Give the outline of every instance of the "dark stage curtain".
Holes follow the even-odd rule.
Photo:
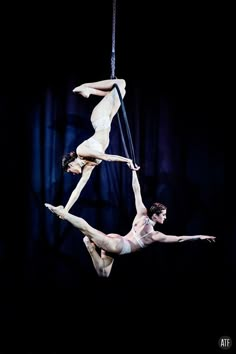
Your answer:
[[[167,220],[159,229],[166,234],[179,235],[206,234],[217,236],[215,245],[202,241],[168,244],[157,243],[139,252],[116,258],[109,279],[101,279],[97,277],[79,231],[49,212],[44,206],[45,201],[55,205],[65,204],[80,177],[62,173],[61,164],[62,155],[71,150],[94,133],[89,119],[93,108],[101,98],[91,96],[88,100],[71,92],[74,87],[83,83],[106,79],[110,77],[111,10],[106,1],[86,1],[72,6],[63,3],[63,7],[35,4],[23,13],[15,8],[16,20],[11,7],[4,16],[8,21],[1,31],[1,81],[0,96],[2,168],[2,206],[4,211],[2,223],[5,228],[0,237],[1,314],[6,321],[4,328],[13,341],[20,328],[25,328],[22,341],[34,343],[30,349],[49,339],[60,345],[67,330],[71,341],[79,347],[86,335],[90,337],[86,344],[91,344],[96,333],[102,334],[95,344],[99,347],[110,338],[113,342],[109,349],[121,342],[123,351],[125,337],[132,344],[130,328],[136,329],[136,340],[147,348],[149,341],[140,335],[145,332],[160,343],[164,337],[169,344],[168,332],[181,331],[180,339],[187,329],[193,334],[187,340],[201,349],[201,340],[206,339],[212,349],[222,335],[232,335],[228,322],[234,305],[235,251],[235,226],[234,215],[224,199],[224,137],[225,115],[219,112],[224,88],[221,84],[219,54],[224,52],[218,43],[222,35],[217,16],[203,6],[188,8],[179,4],[174,8],[154,10],[153,4],[132,2],[128,10],[126,2],[119,0],[117,24],[117,77],[125,79],[127,84],[124,101],[131,130],[137,163],[142,167],[138,173],[144,202],[147,207],[156,200],[167,205]],[[71,212],[84,218],[93,226],[105,232],[115,232],[124,235],[129,231],[135,212],[131,181],[131,172],[125,164],[102,162],[95,170]],[[108,153],[124,155],[117,119],[113,119]],[[207,337],[210,326],[215,328],[213,337]],[[155,330],[160,323],[164,331]],[[51,334],[57,328],[56,337]]]
[[[168,206],[167,224],[162,227],[162,231],[171,234],[203,234],[216,235],[219,243],[224,237],[224,232],[220,206],[223,202],[223,153],[219,143],[220,127],[213,120],[214,113],[211,100],[200,92],[183,90],[170,95],[161,82],[127,79],[127,93],[124,100],[134,143],[136,158],[141,168],[138,173],[145,203],[148,207],[153,201],[160,201]],[[29,240],[29,255],[34,258],[40,244],[54,253],[53,269],[55,273],[48,275],[61,284],[79,285],[78,276],[91,269],[91,262],[82,241],[82,234],[70,225],[51,214],[44,206],[44,201],[56,205],[64,205],[80,177],[64,174],[61,168],[61,158],[64,152],[72,151],[78,144],[92,135],[93,131],[89,118],[93,108],[100,99],[96,97],[84,98],[72,93],[72,88],[82,82],[79,76],[76,80],[69,79],[55,87],[46,87],[34,101],[31,112],[31,149],[30,216],[31,230]],[[129,231],[132,219],[135,214],[134,201],[131,184],[131,173],[125,164],[103,162],[95,170],[71,212],[84,218],[93,226],[107,233],[116,232],[123,235]],[[167,250],[169,267],[173,275],[177,272],[189,274],[190,270],[204,273],[212,271],[216,251],[214,247],[206,242],[180,245],[168,245]],[[113,119],[111,134],[111,141],[107,153],[124,155],[117,119]],[[143,272],[148,274],[162,271],[154,262],[150,272],[149,266],[145,269],[142,260]],[[154,259],[160,247],[155,245],[152,252]],[[133,277],[139,279],[141,275],[136,271]],[[73,266],[74,261],[78,269],[78,275]],[[68,275],[60,278],[60,271]]]
[[[139,302],[138,298],[162,301],[174,324],[182,316],[187,323],[206,314],[205,327],[214,319],[219,326],[220,321],[206,303],[215,299],[222,300],[218,288],[220,278],[222,295],[230,288],[228,281],[231,276],[230,235],[226,235],[224,227],[225,221],[222,216],[224,176],[224,156],[220,142],[221,126],[215,120],[215,107],[203,89],[194,91],[193,86],[180,90],[174,79],[169,78],[168,84],[172,83],[172,92],[162,78],[154,82],[150,80],[127,78],[127,92],[124,101],[132,134],[136,157],[141,168],[138,173],[144,202],[148,207],[155,200],[167,205],[167,222],[159,228],[163,233],[178,235],[207,234],[217,236],[217,241],[214,245],[204,241],[189,242],[178,244],[155,244],[141,252],[116,258],[110,279],[99,279],[94,271],[91,260],[82,241],[83,235],[68,223],[59,219],[44,207],[44,202],[64,206],[80,177],[62,173],[61,158],[64,152],[70,151],[93,133],[89,118],[93,108],[100,99],[96,97],[84,98],[72,93],[72,89],[83,82],[79,75],[71,78],[69,74],[67,79],[60,83],[43,88],[39,95],[32,98],[30,113],[30,132],[31,142],[29,201],[29,231],[27,239],[27,255],[25,265],[25,288],[39,289],[48,307],[55,309],[54,301],[58,296],[56,289],[60,290],[60,313],[67,317],[67,310],[80,312],[82,302],[89,307],[91,302],[96,309],[87,311],[98,314],[101,308],[108,317],[111,311],[117,318],[128,307],[127,298]],[[83,217],[93,226],[105,232],[116,232],[124,235],[129,231],[135,212],[130,170],[125,164],[102,162],[94,171],[88,183],[71,211]],[[124,155],[117,119],[113,118],[111,140],[107,153]],[[200,312],[191,304],[196,301],[201,308]],[[183,306],[176,307],[176,303],[185,298]],[[160,319],[167,321],[165,317],[156,309]],[[141,308],[139,314],[147,313]]]

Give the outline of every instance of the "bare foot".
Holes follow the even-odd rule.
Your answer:
[[[86,98],[88,98],[89,97],[91,93],[91,89],[89,87],[82,85],[79,86],[73,89],[73,92],[79,93],[81,95]]]
[[[63,206],[58,206],[56,207],[50,204],[46,203],[45,204],[45,205],[51,212],[56,214],[57,215],[61,218],[64,219],[66,212]]]

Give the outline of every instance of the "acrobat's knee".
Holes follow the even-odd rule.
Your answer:
[[[125,88],[126,86],[126,81],[123,79],[118,79],[117,82],[117,84],[120,90],[120,91],[123,98],[126,92]]]

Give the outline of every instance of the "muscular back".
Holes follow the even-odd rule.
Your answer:
[[[129,241],[138,246],[138,248],[147,246],[148,245],[152,243],[153,243],[152,235],[155,233],[152,222],[148,217],[147,215],[144,215],[140,216],[136,216],[136,217],[133,222],[131,231],[130,231],[128,235],[125,236]],[[142,245],[144,246],[140,246],[140,241]]]

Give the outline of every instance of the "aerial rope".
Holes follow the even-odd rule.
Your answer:
[[[122,142],[126,157],[131,158],[135,166],[136,162],[133,144],[132,137],[129,126],[127,115],[122,97],[119,88],[115,83],[113,87],[115,87],[116,88],[121,104],[122,111],[124,120],[129,143],[130,155],[128,152],[123,132],[122,125],[120,119],[119,113],[117,111],[118,122],[121,135]],[[115,79],[116,78],[115,74],[116,60],[115,50],[116,30],[116,0],[113,0],[112,22],[112,40],[111,61],[111,79]]]

